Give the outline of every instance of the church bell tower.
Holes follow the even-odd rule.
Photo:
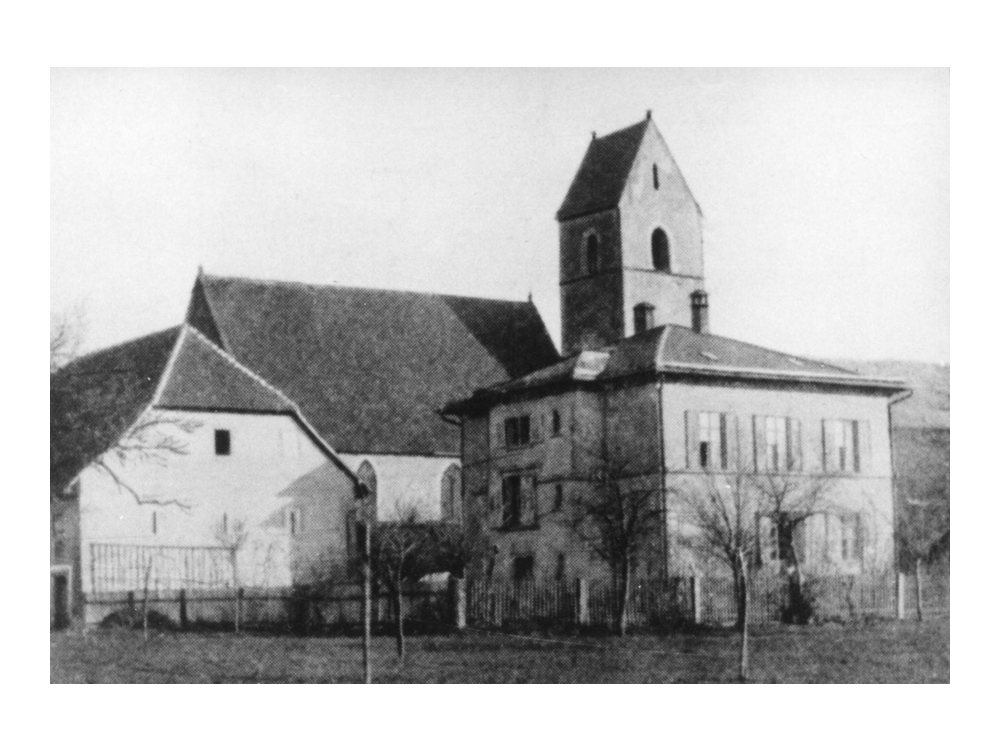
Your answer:
[[[564,355],[606,346],[647,329],[666,324],[692,325],[692,310],[707,305],[704,282],[701,211],[648,111],[644,121],[597,139],[595,133],[557,216],[560,229],[560,281]],[[700,321],[698,327],[705,332],[707,314]]]

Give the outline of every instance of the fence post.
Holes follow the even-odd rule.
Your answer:
[[[701,580],[699,576],[694,575],[690,577],[690,589],[692,614],[692,621],[696,624],[702,623],[702,593]]]
[[[370,660],[372,608],[371,588],[372,574],[370,560],[370,531],[368,523],[364,522],[359,525],[359,536],[361,543],[363,601],[363,665],[365,684],[371,684],[372,679],[371,658]]]
[[[453,610],[453,622],[456,628],[460,630],[466,628],[466,614],[467,606],[465,582],[464,578],[450,576],[449,581],[451,592],[451,599]]]
[[[244,594],[244,588],[238,588],[236,593],[235,616],[235,621],[234,625],[236,633],[240,631],[240,625]]]
[[[188,617],[187,608],[186,591],[182,588],[179,592],[179,625],[182,630],[186,630],[188,626]]]
[[[905,620],[905,574],[901,572],[897,572],[897,579],[896,605],[897,613],[897,619],[901,620]]]
[[[576,608],[576,617],[577,625],[583,626],[589,624],[590,620],[589,605],[589,592],[587,579],[577,577],[575,590]]]

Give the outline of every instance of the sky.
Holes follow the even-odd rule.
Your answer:
[[[535,301],[555,341],[559,342],[558,227],[554,217],[591,138],[638,122],[649,109],[703,211],[706,280],[713,332],[797,354],[819,357],[949,362],[949,71],[942,69],[252,69],[56,69],[51,72],[50,307],[54,313],[83,310],[85,351],[180,324],[199,267],[212,274],[447,293]]]

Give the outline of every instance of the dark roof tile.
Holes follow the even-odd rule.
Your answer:
[[[210,316],[230,354],[290,397],[329,444],[341,453],[458,454],[459,433],[436,413],[449,401],[483,385],[515,377],[558,361],[558,354],[532,303],[467,298],[399,291],[315,285],[202,275],[196,283],[194,296],[203,294],[208,310],[199,310],[197,318]]]
[[[592,140],[562,204],[557,213],[557,219],[561,221],[616,206],[619,202],[634,161],[650,121],[647,119],[603,137]]]

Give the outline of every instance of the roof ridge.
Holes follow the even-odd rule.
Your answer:
[[[263,279],[244,276],[227,276],[205,273],[201,278],[208,280],[222,280],[262,285],[304,287],[310,289],[375,292],[393,294],[492,302],[526,305],[534,305],[533,300],[521,300],[491,297],[483,297],[436,292],[349,285],[336,283],[324,284],[292,280],[270,279]]]

